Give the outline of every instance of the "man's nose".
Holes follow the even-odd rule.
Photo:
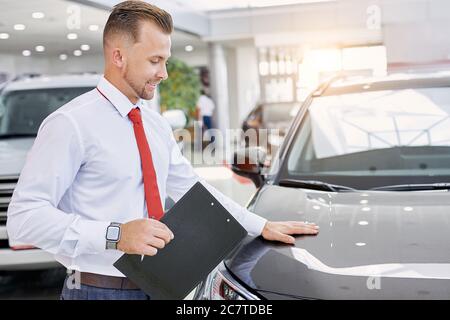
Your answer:
[[[157,77],[163,79],[161,80],[165,80],[169,77],[168,76],[167,70],[165,65],[159,72],[158,71]]]

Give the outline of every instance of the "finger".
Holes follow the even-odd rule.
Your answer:
[[[147,244],[153,247],[158,249],[162,249],[164,248],[166,244],[164,240],[160,238],[154,237],[147,243]]]
[[[312,229],[319,229],[319,225],[318,227],[317,225],[313,223],[299,222],[295,222],[292,224],[296,227],[300,227]]]
[[[315,223],[306,221],[294,221],[293,223],[298,226],[311,227],[316,227],[317,225]]]
[[[141,250],[141,254],[143,254],[149,256],[153,256],[157,254],[158,250],[155,248],[151,246],[143,246]]]
[[[154,228],[153,230],[152,228],[152,234],[149,236],[153,236],[162,239],[167,245],[171,240],[171,235],[169,231],[165,229]]]
[[[294,229],[293,227],[293,232],[290,234],[316,234],[320,231],[319,230],[315,228],[301,227],[295,227]]]
[[[151,219],[150,220],[151,222],[154,227],[162,229],[167,230],[171,236],[171,239],[175,238],[173,233],[168,227],[168,226],[161,222],[157,220]]]
[[[166,230],[171,234],[173,235],[173,233],[168,227],[168,226],[161,222],[157,220],[153,219],[147,219],[149,229],[150,228],[156,228],[164,230]]]
[[[283,228],[279,228],[279,232],[286,234],[300,234],[316,230],[315,228],[307,225],[305,225],[299,222],[287,222],[283,224]]]
[[[306,225],[300,222],[293,222],[289,224],[287,224],[287,225],[284,233],[289,234],[313,234],[317,233],[319,229],[318,226],[314,226]]]
[[[148,219],[148,220],[151,224],[152,226],[164,229],[168,227],[165,224],[158,220],[154,219]]]
[[[291,244],[295,243],[295,238],[291,236],[286,234],[278,233],[276,238],[275,240],[289,244]]]

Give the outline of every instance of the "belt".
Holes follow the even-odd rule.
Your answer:
[[[141,289],[127,278],[123,277],[116,277],[90,273],[84,272],[80,272],[80,280],[81,284],[100,288],[109,289],[135,290]]]

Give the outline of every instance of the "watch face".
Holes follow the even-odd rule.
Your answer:
[[[110,226],[107,233],[106,238],[109,241],[115,241],[119,240],[120,228],[121,227],[112,227]]]

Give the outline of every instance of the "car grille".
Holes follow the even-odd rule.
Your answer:
[[[2,226],[6,225],[7,214],[7,210],[13,194],[14,189],[18,181],[18,177],[16,176],[0,176],[0,226]]]

